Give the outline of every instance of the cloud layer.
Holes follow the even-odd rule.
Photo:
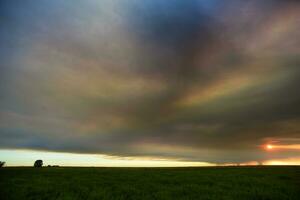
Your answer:
[[[23,1],[1,1],[0,58],[0,148],[22,148],[81,153],[97,153],[120,156],[142,156],[219,163],[257,161],[270,159],[294,157],[298,155],[297,150],[280,151],[272,154],[262,151],[261,145],[268,143],[300,144],[300,78],[300,5],[297,1],[259,0],[249,1],[231,0],[226,2],[219,0],[195,0],[191,1],[173,0],[168,1],[152,0],[128,0],[80,1],[75,4],[67,1],[47,0],[22,2]]]

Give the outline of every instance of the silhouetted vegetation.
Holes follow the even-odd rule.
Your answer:
[[[5,163],[6,162],[0,161],[0,168],[3,167],[4,167]]]
[[[59,167],[59,165],[49,165],[46,167]]]
[[[34,164],[34,167],[42,167],[43,165],[43,161],[41,160],[36,160]]]
[[[159,200],[175,200],[179,199],[186,200],[192,200],[196,199],[209,200],[299,200],[300,194],[299,186],[300,184],[300,167],[281,167],[260,166],[258,167],[214,167],[192,168],[76,168],[66,167],[54,168],[52,167],[41,170],[36,170],[32,168],[4,168],[0,170],[0,180],[5,180],[0,182],[0,196],[1,200],[45,199],[50,200],[61,200],[65,199],[84,200],[110,199],[127,200],[141,200],[145,199],[150,200],[154,199]]]

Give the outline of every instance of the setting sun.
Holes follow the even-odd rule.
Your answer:
[[[273,149],[273,146],[272,145],[268,145],[265,147],[269,150]]]
[[[284,151],[291,150],[296,151],[300,150],[300,145],[298,144],[284,144],[286,145],[281,144],[271,145],[272,144],[268,144],[263,147],[267,150],[286,150]]]

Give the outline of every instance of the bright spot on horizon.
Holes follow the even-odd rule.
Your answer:
[[[266,150],[272,150],[276,149],[281,150],[300,150],[300,145],[298,144],[294,144],[282,145],[284,144],[278,145],[280,144],[276,145],[267,144],[265,147]]]

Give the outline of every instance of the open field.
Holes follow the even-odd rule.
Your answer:
[[[2,200],[11,199],[23,200],[30,199],[68,199],[72,200],[81,199],[219,199],[232,199],[267,200],[300,199],[300,167],[265,167],[215,167],[193,168],[62,168],[40,168],[40,169],[20,167],[16,168],[9,167],[0,169],[0,197]]]

